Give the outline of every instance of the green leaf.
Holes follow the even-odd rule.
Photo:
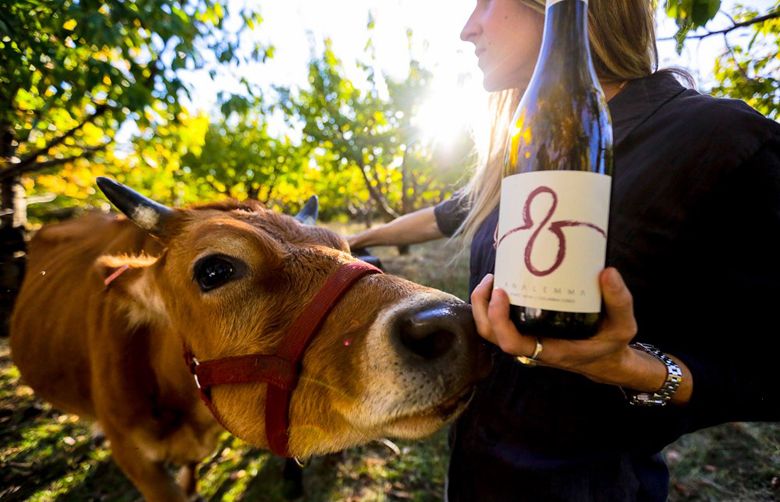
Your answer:
[[[693,6],[691,16],[691,21],[694,27],[700,27],[705,25],[709,21],[715,17],[720,7],[720,0],[695,0]]]

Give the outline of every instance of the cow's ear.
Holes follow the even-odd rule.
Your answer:
[[[154,257],[142,256],[122,256],[104,255],[97,259],[95,265],[98,273],[104,284],[105,292],[111,291],[117,293],[122,306],[127,312],[131,323],[138,325],[162,320],[167,317],[164,303],[160,292],[155,283],[151,269],[158,259]]]
[[[315,225],[318,217],[319,204],[317,195],[314,195],[309,198],[295,217],[296,220],[305,225]]]

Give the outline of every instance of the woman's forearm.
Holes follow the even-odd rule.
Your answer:
[[[347,237],[350,247],[354,249],[371,246],[386,245],[406,245],[424,242],[444,237],[437,225],[433,207],[428,207],[400,217],[388,223],[371,228],[357,234]]]
[[[666,379],[666,366],[655,357],[640,350],[631,348],[626,352],[626,357],[621,363],[616,371],[607,378],[601,380],[608,380],[613,384],[628,389],[644,392],[654,392],[661,388]],[[671,355],[666,354],[674,360],[683,372],[681,384],[671,399],[672,403],[679,405],[685,404],[690,401],[693,389],[693,377],[689,368],[679,359]]]

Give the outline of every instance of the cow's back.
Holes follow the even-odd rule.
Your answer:
[[[12,356],[22,375],[23,381],[32,387],[38,395],[62,409],[82,415],[94,416],[91,394],[90,357],[102,357],[98,354],[91,355],[89,340],[90,323],[94,323],[102,302],[103,282],[95,266],[96,259],[103,254],[135,254],[142,251],[154,255],[160,251],[160,245],[127,220],[99,213],[92,213],[80,218],[42,228],[29,243],[27,274],[17,299],[11,321],[11,344]]]

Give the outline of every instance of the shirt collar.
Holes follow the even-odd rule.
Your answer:
[[[671,72],[661,71],[646,77],[629,81],[619,94],[611,99],[608,104],[612,121],[614,145],[619,145],[637,127],[644,122],[666,103],[686,90],[677,80]]]

